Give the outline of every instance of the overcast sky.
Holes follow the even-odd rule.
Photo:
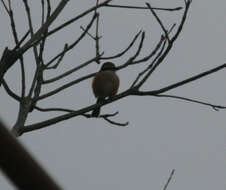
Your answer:
[[[215,111],[209,107],[166,98],[142,97],[128,97],[103,107],[102,113],[111,113],[119,111],[116,121],[123,122],[129,121],[128,127],[116,127],[100,119],[90,119],[79,117],[65,121],[44,129],[25,134],[19,139],[49,173],[64,189],[71,190],[77,189],[88,190],[116,190],[163,189],[171,171],[175,168],[175,173],[168,189],[177,190],[203,189],[208,190],[221,190],[226,188],[226,110]],[[226,24],[225,1],[199,0],[193,0],[184,29],[167,58],[151,77],[142,89],[148,90],[160,88],[225,63],[226,47],[225,35],[226,31]],[[105,51],[105,55],[111,55],[118,52],[127,46],[136,33],[141,29],[146,31],[146,39],[142,55],[146,55],[157,42],[162,31],[148,10],[130,10],[110,8],[100,9],[100,31],[103,36],[100,49]],[[197,99],[215,104],[226,105],[226,87],[225,82],[226,70],[219,72],[169,92],[169,94],[178,95]],[[39,104],[43,107],[60,107],[78,109],[92,104],[96,101],[91,90],[91,79],[61,92],[59,95],[48,98]],[[45,74],[45,78],[51,78],[95,56],[95,45],[88,35],[81,44],[67,55],[57,71],[53,71]],[[89,16],[71,25],[49,39],[45,57],[47,61],[61,50],[65,43],[73,42],[81,32],[80,26],[86,26],[90,18]],[[17,103],[0,90],[0,115],[7,124],[12,127],[16,120],[18,109]],[[81,0],[79,1],[70,1],[57,21],[53,24],[52,28],[75,16],[95,4],[94,0],[88,2]],[[0,55],[6,46],[14,47],[9,24],[9,20],[1,4],[0,11],[1,30],[0,43]],[[15,10],[16,23],[20,36],[27,31],[27,22],[22,4],[14,0],[12,5]],[[143,66],[118,72],[121,80],[120,92],[128,88],[136,75]],[[78,77],[98,70],[99,66],[94,63],[87,68],[53,85],[46,86],[43,93]],[[167,28],[175,22],[179,23],[183,11],[176,12],[157,12],[163,20]],[[18,92],[19,66],[14,66],[7,74],[6,79],[12,88]],[[171,8],[185,5],[183,0],[176,0],[166,1],[154,0],[149,2],[153,6]],[[39,1],[30,1],[35,26],[37,30],[40,22],[40,9]],[[27,123],[32,123],[49,118],[56,114],[40,114],[36,111],[29,116]],[[34,62],[31,50],[26,55],[26,74],[32,76]],[[128,0],[114,0],[113,4],[134,5],[144,6],[147,1],[133,0],[133,4]],[[14,188],[4,176],[0,175],[0,189],[13,190]],[[128,58],[129,54],[121,59],[114,60],[115,65],[119,65]],[[60,0],[55,0],[53,10]]]

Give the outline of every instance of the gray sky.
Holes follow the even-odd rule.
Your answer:
[[[59,123],[48,128],[25,134],[19,138],[27,148],[65,190],[77,189],[112,190],[162,189],[172,169],[176,171],[168,189],[180,190],[202,189],[209,190],[226,188],[226,129],[225,120],[226,110],[217,112],[209,107],[177,100],[163,98],[143,97],[128,97],[106,106],[102,109],[102,113],[111,113],[118,110],[120,115],[115,118],[120,122],[130,121],[129,126],[125,128],[112,126],[101,119],[89,119],[78,117]],[[143,89],[157,89],[225,63],[225,40],[226,26],[225,1],[193,0],[184,29],[167,58],[149,80]],[[101,10],[101,31],[103,35],[101,46],[106,55],[111,55],[123,49],[140,29],[146,30],[146,39],[142,55],[146,54],[158,41],[161,30],[149,11],[106,8]],[[193,98],[216,104],[226,105],[226,86],[221,82],[225,80],[225,71],[222,71],[169,92],[171,94]],[[91,91],[91,80],[88,80],[40,103],[42,107],[54,106],[78,109],[94,103],[95,99]],[[70,52],[58,70],[46,73],[46,78],[50,78],[95,56],[95,46],[90,38],[86,37],[84,41],[76,48]],[[88,16],[50,38],[45,56],[47,60],[61,50],[65,42],[69,43],[78,37],[80,25],[86,26],[88,21]],[[0,90],[1,101],[0,116],[11,127],[15,122],[19,105]],[[88,2],[80,0],[81,1],[70,1],[57,22],[54,22],[53,27],[76,15],[94,4],[94,0]],[[8,19],[1,5],[0,10],[0,20],[2,27],[0,41],[0,52],[2,52],[5,46],[13,47],[12,38],[9,32]],[[120,93],[126,89],[132,82],[136,72],[140,71],[141,67],[118,72],[121,79]],[[15,13],[18,29],[21,35],[25,30],[27,22],[24,16],[24,8],[16,0],[12,5],[17,8]],[[47,86],[43,92],[47,91],[78,77],[99,69],[98,65],[94,64],[52,86]],[[182,11],[173,13],[163,12],[158,12],[168,28],[174,22],[179,22]],[[7,74],[6,79],[14,89],[18,91],[18,66],[14,66]],[[153,0],[149,1],[153,6],[164,7],[175,7],[183,5],[184,0],[174,0],[169,2]],[[34,111],[28,119],[28,123],[32,123],[46,119],[55,114],[40,114]],[[28,76],[32,71],[34,65],[31,51],[25,55]],[[32,1],[31,7],[34,12],[33,18],[38,24],[40,18],[38,1]],[[0,175],[0,189],[10,190],[14,188],[9,184],[4,176]],[[115,0],[113,4],[130,4],[129,0],[120,1]],[[133,5],[143,5],[147,1],[134,0]],[[118,65],[125,60],[130,54],[124,58],[113,61]]]

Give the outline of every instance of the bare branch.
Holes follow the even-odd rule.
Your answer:
[[[15,50],[19,48],[20,48],[21,45],[25,40],[30,33],[30,30],[28,30],[21,39],[18,43],[18,45],[17,43],[13,50]]]
[[[100,54],[100,45],[98,44],[100,44],[99,40],[100,42],[99,33],[99,20],[100,16],[101,15],[97,14],[96,25],[96,35],[95,40],[96,44],[95,42],[96,46],[96,57],[101,57],[99,56]],[[95,61],[99,64],[100,64],[100,60],[98,59]]]
[[[64,57],[66,52],[67,52],[68,46],[67,42],[64,46],[64,48],[62,52],[61,52],[59,57],[58,58],[57,63],[51,66],[47,66],[50,65],[54,60],[55,62],[55,58],[50,61],[50,62],[45,65],[45,70],[56,69],[62,61]]]
[[[38,72],[40,65],[40,60],[38,54],[37,46],[35,44],[33,47],[33,51],[36,63],[36,68],[37,66],[36,70],[32,83],[29,93],[29,95],[27,96],[31,97],[33,92],[34,91],[36,82],[37,82]],[[31,39],[34,35],[34,33],[32,21],[30,10],[30,8],[28,4],[27,0],[23,0],[23,1],[25,8],[27,16],[29,28],[31,36]]]
[[[119,112],[118,111],[112,114],[102,114],[97,117],[101,119],[103,119],[110,123],[110,124],[122,127],[128,126],[129,122],[122,123],[116,122],[112,120],[108,119],[117,115],[118,115]],[[83,116],[87,118],[93,118],[92,114],[80,114]]]
[[[87,26],[84,32],[80,35],[78,39],[70,45],[66,47],[64,47],[64,50],[56,56],[49,61],[45,66],[48,67],[51,63],[64,54],[75,47],[84,37],[87,33],[88,30],[90,29],[94,22],[97,17],[97,14],[94,14],[90,22]]]
[[[102,118],[111,124],[118,126],[126,126],[130,123],[129,122],[123,123],[116,122],[109,119],[111,117],[113,117],[119,113],[117,112],[116,112],[112,114],[108,114],[100,115],[99,118]],[[58,112],[67,112],[69,113],[76,112],[75,110],[62,108],[41,108],[37,106],[35,106],[35,109],[42,112],[53,112],[51,111]],[[83,116],[87,118],[91,118],[92,116],[89,114],[80,114]]]
[[[168,41],[168,45],[164,52],[162,54],[158,59],[154,65],[145,76],[141,82],[139,83],[137,87],[140,88],[147,80],[156,69],[163,61],[168,54],[171,49],[172,48],[175,41],[181,32],[186,19],[186,15],[187,15],[190,4],[191,3],[187,3],[185,9],[184,14],[183,14],[181,22],[177,30],[175,35],[174,35],[170,41]]]
[[[16,27],[14,17],[13,12],[11,8],[11,6],[8,7],[10,7],[9,11],[9,15],[11,24],[11,27],[14,39],[16,45],[19,44],[18,35],[16,29]]]
[[[162,35],[158,43],[155,47],[153,51],[150,51],[152,52],[148,55],[144,57],[139,60],[133,61],[134,65],[135,64],[147,61],[154,56],[161,46],[163,42],[165,39],[166,38]],[[176,25],[177,24],[173,24],[173,25],[170,29],[168,33],[168,36],[169,34],[173,29]]]
[[[73,86],[73,85],[83,81],[92,77],[96,74],[94,73],[90,73],[92,74],[89,74],[80,78],[79,78],[64,85],[56,89],[45,94],[38,97],[38,100],[40,100],[51,96],[57,94],[57,93],[70,87]]]
[[[45,4],[44,0],[41,0],[41,16],[42,14],[41,19],[41,25],[43,25],[45,20],[44,21],[45,13]]]
[[[127,48],[121,52],[115,55],[106,57],[102,57],[99,59],[104,60],[109,59],[113,59],[123,56],[134,44],[142,31],[140,30],[135,36]]]
[[[69,75],[82,68],[83,68],[93,62],[97,60],[99,57],[95,57],[87,61],[86,62],[79,65],[74,68],[71,69],[58,76],[51,79],[45,80],[44,79],[43,84],[46,84],[54,82],[63,78]]]
[[[16,45],[15,47],[20,47],[20,45],[26,37],[27,36],[25,33],[25,35],[20,42],[18,39],[18,35],[17,33],[15,21],[13,11],[11,5],[11,1],[8,1],[9,11],[9,15],[11,24],[11,28],[14,40]],[[25,74],[24,65],[23,56],[22,56],[18,59],[20,59],[21,77],[21,84],[22,88],[21,92],[21,96],[24,97],[25,95],[26,88],[25,83]]]
[[[8,94],[10,96],[14,99],[18,101],[21,101],[21,98],[15,93],[11,90],[4,79],[3,78],[2,83],[4,88]]]
[[[133,65],[134,64],[134,60],[138,57],[136,56],[140,56],[139,55],[143,46],[144,41],[145,37],[145,32],[142,32],[141,38],[138,49],[137,50],[134,55],[129,58],[125,63],[118,67],[117,66],[117,70],[123,69],[124,68],[130,65]]]
[[[62,0],[57,7],[53,13],[46,22],[33,36],[23,47],[19,48],[19,50],[10,50],[6,47],[2,57],[0,61],[0,85],[1,85],[3,77],[10,67],[12,67],[17,60],[30,48],[42,40],[43,33],[45,32],[50,25],[56,18],[65,6],[69,0]],[[10,8],[11,7],[10,3],[11,1],[9,0],[9,6]],[[45,39],[45,36],[44,37]]]
[[[110,119],[109,118],[109,117],[102,116],[104,120],[105,120],[111,124],[117,126],[123,127],[128,126],[129,122],[122,123],[116,122]],[[101,116],[100,115],[100,117],[101,117]]]
[[[170,182],[171,181],[173,176],[175,172],[174,168],[171,172],[171,173],[165,185],[163,190],[167,190],[168,187]]]
[[[43,34],[43,38],[40,44],[39,53],[39,54],[38,58],[41,64],[41,66],[44,66],[44,62],[43,57],[44,50],[47,38],[48,28],[47,29]],[[42,26],[44,23],[46,19],[47,21],[50,16],[51,12],[51,7],[50,0],[47,0],[47,12],[46,17],[45,19],[45,15],[44,12],[45,14],[44,0],[42,0]],[[63,56],[62,57],[63,59]]]
[[[128,63],[128,64],[133,62],[139,55],[143,46],[144,41],[145,37],[145,32],[142,32],[141,39],[139,46],[135,54],[131,57],[127,63]]]
[[[52,30],[48,33],[48,36],[51,35],[56,32],[67,26],[72,23],[83,17],[91,12],[95,11],[96,9],[102,7],[106,5],[111,1],[113,0],[108,0],[104,1],[103,3],[101,3],[97,6],[95,6],[82,13],[74,18],[73,18],[70,20],[61,25],[56,28]]]
[[[108,104],[112,102],[130,95],[156,95],[159,93],[163,93],[162,90],[157,91],[143,92],[138,91],[136,88],[132,88],[130,89],[125,91],[115,96],[110,99],[104,100],[103,102],[86,107],[78,110],[74,112],[62,115],[45,121],[34,124],[27,126],[21,128],[21,134],[27,132],[40,129],[54,124],[71,118],[76,116],[81,115],[85,113],[94,109],[94,108]],[[213,71],[215,72],[225,67],[226,67],[226,64],[224,64],[222,68],[222,66],[211,70],[213,73]],[[196,77],[195,77],[196,80],[198,78]],[[203,73],[202,75],[204,75]],[[194,79],[194,77],[192,78]]]
[[[159,97],[170,98],[177,99],[185,101],[199,104],[207,106],[209,106],[215,110],[215,111],[219,111],[219,109],[226,109],[226,106],[217,105],[201,101],[189,98],[179,96],[171,95],[163,94],[159,94],[161,95],[155,95],[153,96]]]
[[[164,32],[165,36],[169,42],[170,40],[168,34],[168,32],[164,26],[162,22],[151,6],[149,3],[146,3],[146,4],[151,12],[152,12],[153,15],[156,19]]]
[[[190,5],[192,1],[190,0],[186,1],[188,2],[185,1],[185,10],[182,18],[180,24],[176,33],[171,39],[171,43],[172,43],[177,39],[183,28],[184,24],[186,20],[187,15]]]
[[[166,87],[162,88],[158,90],[148,91],[140,91],[134,92],[135,94],[133,95],[157,95],[168,91],[184,85],[191,82],[199,79],[216,72],[225,68],[226,67],[226,63],[224,63],[224,64],[214,68],[201,73],[191,77],[184,80],[170,85]]]
[[[118,5],[108,4],[104,6],[107,7],[117,8],[132,9],[139,9],[143,10],[146,9],[150,9],[147,7],[131,6]],[[170,8],[163,8],[153,7],[152,9],[163,11],[177,11],[182,9],[182,7]]]
[[[38,106],[35,106],[34,108],[39,111],[42,112],[54,112],[52,111],[57,112],[66,112],[70,113],[76,111],[74,110],[62,108],[42,108]]]
[[[2,3],[4,8],[8,14],[10,14],[9,10],[4,1],[5,0],[1,0]]]
[[[43,95],[38,98],[40,100],[44,98],[46,98],[55,94],[75,84],[93,76],[95,75],[93,74],[91,74],[86,76],[71,82],[56,89],[48,93]],[[151,76],[150,75],[163,60],[169,52],[172,47],[174,40],[171,40],[171,42],[168,46],[164,53],[163,54],[158,60],[157,62],[151,70],[149,71],[147,75]],[[126,63],[118,68],[117,68],[118,70],[123,68],[127,66],[131,63],[131,59],[134,60],[139,53],[142,46],[144,37],[144,33],[143,32],[140,44],[138,49],[134,56],[129,59]],[[187,6],[185,10],[184,14],[187,14],[187,10],[189,6]],[[181,26],[183,26],[184,22],[183,18],[180,25]],[[176,35],[181,32],[181,29],[177,29],[180,31],[177,31]],[[184,20],[186,17],[187,16],[183,16]]]
[[[41,88],[43,83],[43,67],[38,67],[34,77],[36,81],[35,82],[34,94],[33,98],[30,96],[27,97],[31,98],[31,102],[29,111],[32,112],[38,100],[37,99],[39,96],[41,92]]]
[[[100,46],[99,48],[100,44],[99,40],[100,42],[99,33],[99,21],[100,15],[97,11],[97,8],[95,11],[95,14],[97,14],[96,24],[96,28],[95,41],[96,55],[96,57],[99,57],[100,53]],[[96,7],[98,6],[99,2],[99,0],[96,0]],[[100,60],[98,59],[96,60],[97,64],[100,64]]]
[[[166,42],[165,40],[162,46],[162,47],[159,52],[156,56],[155,59],[150,63],[152,64],[149,64],[147,68],[146,68],[141,72],[140,72],[134,81],[131,87],[130,88],[134,87],[136,85],[136,88],[140,88],[138,87],[142,86],[149,76],[150,75],[147,75],[140,81],[138,85],[137,86],[136,84],[142,76],[148,71],[153,68],[154,65],[156,61],[161,55],[165,47]],[[159,48],[161,46],[158,47],[159,44],[162,45],[159,43],[156,47],[156,49],[154,50],[157,50],[152,52],[155,52],[156,54],[156,52]],[[155,54],[150,54],[153,55]],[[160,41],[161,43],[161,40]]]
[[[104,100],[103,102],[96,104],[94,104],[90,106],[85,107],[71,113],[69,113],[59,116],[55,117],[51,119],[30,125],[26,126],[20,128],[19,134],[21,135],[24,133],[40,129],[44,128],[49,126],[60,122],[77,116],[80,115],[81,115],[90,111],[97,107],[105,105],[110,103],[119,99],[121,99],[131,94],[135,90],[133,89],[129,89],[115,96],[110,99]]]
[[[165,38],[162,36],[161,37],[161,38],[158,43],[155,47],[153,51],[148,55],[138,60],[134,61],[133,60],[133,64],[135,64],[148,61],[150,59],[154,56],[161,46]]]
[[[51,13],[51,5],[50,0],[47,0],[47,13],[46,20],[50,17]]]
[[[42,35],[49,27],[52,23],[58,16],[69,1],[70,0],[61,0],[61,1],[57,7],[52,14],[47,20],[41,27],[33,36],[22,48],[22,50],[21,48],[22,53],[26,51],[36,43],[38,43],[41,39],[42,41]]]
[[[119,114],[119,112],[117,110],[115,113],[109,114],[102,114],[98,117],[113,117]],[[93,117],[92,115],[91,117]]]
[[[169,34],[175,26],[175,23],[168,31],[154,10],[175,11],[182,9],[181,6],[173,9],[153,8],[147,3],[147,7],[139,7],[115,5],[109,5],[110,0],[105,1],[99,4],[98,0],[95,6],[87,10],[75,17],[71,19],[54,29],[48,32],[49,27],[63,9],[69,0],[62,0],[51,16],[50,13],[51,8],[50,4],[50,0],[47,0],[47,7],[48,11],[45,20],[45,5],[43,0],[41,1],[42,5],[42,25],[36,33],[33,30],[31,16],[27,0],[23,0],[24,2],[27,14],[31,38],[22,48],[20,48],[21,42],[19,42],[15,29],[13,32],[15,36],[16,47],[13,51],[6,49],[5,57],[3,56],[0,63],[4,62],[4,59],[9,58],[6,62],[8,63],[10,59],[14,61],[21,57],[26,50],[33,47],[35,51],[35,56],[37,63],[37,68],[29,95],[32,96],[33,90],[35,95],[32,99],[34,109],[44,112],[51,111],[60,111],[68,113],[41,122],[26,126],[24,126],[25,120],[18,133],[19,134],[43,128],[73,117],[82,115],[86,117],[90,117],[89,111],[90,111],[97,107],[106,105],[125,97],[132,95],[142,96],[147,95],[159,97],[168,97],[209,106],[216,110],[219,109],[225,109],[226,107],[212,104],[188,98],[164,94],[160,94],[165,92],[191,82],[225,68],[226,67],[226,63],[220,66],[207,71],[184,80],[157,90],[147,91],[139,91],[140,88],[163,61],[173,46],[174,41],[176,40],[183,28],[191,0],[185,1],[185,10],[178,28],[172,38],[169,40]],[[96,73],[92,73],[72,81],[40,96],[41,85],[53,82],[61,79],[73,73],[95,61],[99,63],[100,60],[114,59],[122,56],[133,47],[141,32],[137,33],[127,48],[121,52],[113,56],[103,57],[100,55],[99,38],[99,13],[96,11],[101,7],[112,7],[134,9],[149,9],[157,20],[164,33],[158,43],[150,53],[144,57],[137,59],[140,54],[143,47],[145,36],[145,32],[142,32],[139,44],[136,51],[134,53],[126,62],[118,67],[117,70],[123,69],[128,66],[148,61],[149,59],[153,58],[153,62],[152,60],[141,73],[139,73],[132,86],[127,90],[117,95],[98,104],[94,104],[81,109],[75,110],[60,108],[41,108],[35,105],[37,101],[38,101],[56,94],[80,82],[93,77]],[[43,55],[45,44],[47,37],[62,29],[72,23],[89,14],[94,11],[94,15],[91,21],[76,40],[71,45],[65,45],[62,51],[45,64],[43,59]],[[52,68],[57,68],[57,67],[63,59],[66,52],[73,48],[83,39],[86,34],[90,35],[96,42],[96,56],[93,58],[53,78],[43,81],[43,71]],[[113,121],[109,118],[115,115],[113,114],[106,114],[99,117],[114,125],[123,126],[129,125],[127,123],[121,123]],[[3,79],[3,85],[9,95],[18,101],[24,100],[11,91],[5,81]],[[94,36],[87,32],[92,26],[95,20],[96,18],[96,32]],[[173,170],[164,189],[166,189],[175,171]],[[36,47],[40,42],[40,50],[38,56]],[[6,69],[3,68],[4,71],[0,70],[0,74],[6,72],[8,68]],[[54,61],[58,62],[54,66],[50,66]],[[11,6],[9,3],[9,14],[11,14]],[[136,84],[140,79],[142,77],[143,77],[140,83]],[[13,54],[14,58],[9,57]],[[23,73],[25,68],[21,67],[23,71]],[[22,41],[27,38],[25,36]]]
[[[87,35],[89,36],[94,40],[96,40],[96,37],[92,35],[92,34],[87,31]],[[84,31],[85,31],[84,27],[82,26],[79,27]],[[102,36],[99,37],[99,38],[100,39]]]
[[[25,70],[23,58],[21,56],[20,61],[21,75],[21,86],[22,84],[21,96],[22,98],[25,97],[26,87],[25,74]]]

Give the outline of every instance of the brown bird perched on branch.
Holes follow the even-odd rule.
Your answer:
[[[120,82],[119,78],[115,72],[116,70],[116,68],[114,64],[110,62],[105,62],[102,66],[99,72],[97,72],[93,80],[92,85],[93,92],[95,96],[97,99],[97,103],[98,103],[102,101],[106,98],[108,97],[110,98],[117,94]],[[100,113],[100,107],[93,109],[92,116],[94,117],[98,117]]]

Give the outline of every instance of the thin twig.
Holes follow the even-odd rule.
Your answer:
[[[42,112],[64,112],[71,113],[76,112],[75,110],[62,108],[43,108],[36,106],[35,105],[35,109]],[[113,114],[108,114],[100,115],[99,118],[102,118],[112,124],[118,126],[126,126],[130,123],[129,122],[123,123],[116,122],[109,119],[109,117],[112,117],[118,114],[118,112],[117,112]],[[80,114],[87,118],[90,118],[93,117],[89,114]]]
[[[58,56],[58,59],[56,63],[57,64],[55,64],[51,66],[46,67],[48,66],[46,65],[50,65],[48,64],[45,65],[45,70],[56,69],[62,61],[64,57],[66,52],[67,52],[68,46],[67,42],[64,46],[64,49],[61,54],[59,58]],[[49,63],[51,63],[50,61]]]
[[[98,8],[102,7],[106,5],[111,1],[113,0],[107,0],[105,1],[104,2],[99,4],[97,7],[95,6],[87,10],[75,17],[64,23],[52,30],[48,33],[48,36],[51,35],[56,32],[69,25],[74,22],[83,17],[91,12],[95,11]]]
[[[118,58],[122,56],[127,52],[128,52],[128,51],[134,44],[142,31],[140,30],[134,37],[133,39],[126,49],[119,53],[115,55],[106,57],[102,57],[100,58],[101,60],[112,59]]]
[[[95,13],[94,15],[89,23],[86,28],[84,32],[80,35],[76,41],[71,44],[67,46],[67,50],[64,46],[64,50],[57,55],[48,62],[45,66],[47,67],[58,58],[64,54],[68,51],[72,49],[84,38],[87,33],[88,30],[90,29],[94,22],[97,16]]]
[[[49,83],[56,82],[56,81],[61,79],[67,76],[68,76],[78,70],[85,67],[98,59],[100,57],[95,57],[87,61],[86,62],[79,65],[74,68],[71,69],[58,76],[54,77],[50,79],[46,80],[43,81],[43,84],[47,84]]]
[[[3,4],[4,8],[8,14],[10,14],[9,11],[9,10],[4,1],[5,0],[1,0],[2,4]]]
[[[48,28],[47,29],[43,34],[43,38],[40,44],[39,53],[38,58],[41,64],[41,66],[44,66],[44,62],[43,57],[44,50],[47,38]],[[42,18],[42,25],[44,24],[45,20],[48,20],[49,16],[50,18],[51,12],[51,8],[50,1],[48,0],[47,3],[47,10],[46,19],[45,17],[45,9],[44,5],[45,5],[43,1],[42,4],[42,13],[43,11]]]
[[[113,117],[119,114],[118,110],[117,112],[110,114],[103,114],[99,115],[98,118],[103,117]],[[97,118],[97,117],[93,117],[92,114],[83,114],[81,115],[87,118]]]
[[[189,0],[185,1],[185,10],[183,15],[179,26],[176,33],[171,39],[171,43],[173,43],[178,37],[181,32],[187,17],[187,15],[190,5],[192,1],[193,0]]]
[[[131,61],[128,61],[128,64],[134,61],[139,55],[143,46],[145,37],[145,32],[143,31],[141,36],[141,40],[137,50],[135,54],[129,59]]]
[[[100,15],[101,14],[97,13],[96,26],[96,32],[95,41],[96,47],[95,45],[96,49],[96,57],[101,57],[99,56],[100,54],[100,45],[99,30],[99,21]],[[98,59],[95,61],[99,64],[100,64],[100,60]]]
[[[45,4],[44,0],[41,0],[41,16],[42,14],[41,19],[41,25],[45,24],[44,23],[45,11]]]
[[[42,108],[38,106],[34,106],[35,109],[41,112],[54,112],[52,111],[57,112],[65,112],[70,113],[76,111],[74,110],[62,108]]]
[[[122,123],[116,122],[112,120],[109,119],[109,117],[104,117],[102,118],[111,124],[117,126],[123,127],[128,126],[129,122]]]
[[[163,189],[164,190],[166,190],[168,188],[169,184],[172,179],[173,176],[175,172],[174,168],[171,172],[171,173]]]
[[[107,7],[117,8],[132,9],[139,9],[143,10],[146,9],[150,9],[147,7],[133,6],[118,5],[108,4],[104,6]],[[184,7],[169,8],[162,8],[154,7],[152,8],[156,10],[167,11],[177,11],[182,9]]]
[[[149,3],[146,3],[146,4],[153,15],[156,19],[159,24],[164,32],[165,36],[168,41],[170,41],[168,34],[168,32],[164,26],[162,22],[151,6]]]
[[[207,106],[209,106],[215,110],[215,111],[219,111],[219,109],[226,109],[226,106],[216,105],[209,103],[193,99],[179,96],[172,95],[162,94],[158,94],[160,95],[155,95],[153,96],[159,97],[170,98],[177,99],[185,101],[199,104]]]
[[[36,88],[35,89],[35,84],[36,86],[38,78],[40,75],[40,60],[38,54],[37,46],[35,44],[33,47],[33,51],[36,63],[36,68],[35,75],[34,75],[30,90],[29,91],[28,97],[30,97],[31,99],[32,94]],[[30,30],[31,38],[34,36],[34,31],[32,21],[30,10],[30,8],[28,4],[27,0],[23,0],[23,1],[25,8],[28,21],[29,29]],[[39,85],[41,89],[41,84],[39,81]],[[40,89],[39,90],[40,92]]]
[[[156,61],[161,55],[165,47],[166,41],[164,41],[162,47],[159,52],[154,59],[143,71],[138,74],[136,78],[132,84],[130,88],[133,88],[142,76],[148,71],[153,68],[154,65]],[[142,81],[135,87],[138,88],[146,81],[145,76]],[[156,45],[156,50],[158,50],[159,49]],[[159,47],[161,47],[160,45]],[[156,54],[156,51],[155,52]]]
[[[145,62],[152,58],[154,56],[161,46],[165,38],[164,39],[164,35],[163,37],[162,35],[159,41],[155,47],[150,53],[150,54],[138,60],[134,61],[133,60],[133,64],[137,64],[143,62]]]
[[[89,74],[85,76],[79,78],[59,87],[56,89],[49,92],[38,97],[38,101],[39,100],[49,97],[58,93],[61,91],[66,89],[76,84],[81,82],[94,76],[95,74],[96,73],[92,73],[90,74]]]
[[[127,126],[129,123],[129,122],[122,123],[116,122],[112,120],[108,119],[111,117],[115,117],[114,116],[118,115],[119,112],[118,111],[112,114],[102,114],[99,116],[97,117],[100,118],[101,118],[105,120],[111,124],[114,125],[118,126],[123,127]],[[93,118],[92,114],[80,114],[87,118]]]
[[[96,40],[96,37],[92,35],[92,34],[87,31],[87,35],[89,36],[94,40]],[[84,33],[85,29],[83,26],[82,26],[79,27],[83,30]],[[100,36],[99,38],[101,38]]]
[[[130,65],[133,65],[134,63],[134,61],[139,55],[143,46],[144,41],[145,37],[145,32],[142,32],[141,39],[138,47],[137,50],[134,55],[129,58],[126,62],[118,67],[117,66],[117,70],[119,70],[125,68]]]
[[[31,36],[31,39],[34,35],[34,31],[32,21],[30,10],[30,8],[28,4],[27,0],[23,0],[25,8],[28,21],[29,28]],[[35,44],[33,47],[33,50],[37,66],[38,67],[40,63],[39,59],[38,58],[38,54],[37,47]]]
[[[9,14],[11,25],[11,27],[14,39],[16,46],[14,46],[20,48],[20,45],[27,36],[29,32],[26,33],[24,37],[23,37],[21,41],[18,40],[18,35],[17,33],[15,21],[13,11],[11,5],[11,1],[9,0],[8,3],[9,10]],[[23,56],[20,56],[19,58],[20,62],[21,78],[21,87],[22,85],[21,94],[22,99],[25,95],[26,88],[25,79],[25,74],[24,63]],[[14,49],[13,52],[15,49],[14,47]]]
[[[138,63],[147,61],[156,54],[156,53],[161,46],[162,44],[165,39],[165,38],[162,34],[161,37],[158,43],[155,47],[153,51],[148,55],[138,60],[134,61],[133,60],[133,64],[137,64]],[[169,31],[168,30],[168,35],[170,34],[176,25],[177,24],[173,24]]]
[[[100,42],[98,41],[100,41],[99,34],[99,21],[100,15],[97,11],[97,8],[95,11],[95,14],[97,14],[96,25],[95,40],[96,55],[96,57],[99,57],[100,52],[100,48],[99,46]],[[99,2],[99,0],[96,0],[96,7],[98,6]],[[96,60],[97,64],[100,64],[100,60],[98,59]]]
[[[15,21],[13,11],[11,5],[11,1],[8,1],[9,10],[9,14],[11,25],[11,27],[14,39],[16,45],[19,44],[18,35],[17,33]]]

